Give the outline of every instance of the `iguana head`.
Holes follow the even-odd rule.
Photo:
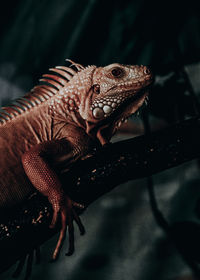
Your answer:
[[[50,69],[58,75],[48,74],[44,75],[42,80],[55,88],[50,90],[54,91],[55,95],[50,101],[50,108],[55,115],[60,113],[62,118],[68,118],[68,121],[72,121],[78,126],[80,126],[86,130],[87,134],[94,138],[98,138],[101,143],[104,144],[109,141],[121,122],[136,112],[143,103],[148,93],[148,88],[153,80],[153,75],[149,68],[145,66],[140,66],[124,65],[116,63],[103,67],[90,66],[84,67],[71,61],[72,63],[72,68],[61,66]],[[34,88],[35,93],[38,90],[43,92],[47,90],[44,85]],[[48,86],[48,91],[51,89]]]
[[[80,105],[80,114],[82,114],[87,121],[87,131],[90,135],[95,132],[101,143],[104,144],[110,139],[113,134],[123,121],[136,112],[143,103],[148,94],[148,88],[154,79],[151,70],[145,66],[139,66],[123,65],[116,63],[104,67],[100,67],[95,69],[92,76],[92,80],[91,89],[88,95],[89,100],[85,103],[84,110],[82,110]]]

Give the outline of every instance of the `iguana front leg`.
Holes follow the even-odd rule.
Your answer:
[[[52,257],[54,261],[58,256],[62,246],[64,240],[66,235],[66,231],[68,228],[69,240],[69,248],[68,255],[72,254],[74,250],[74,234],[73,221],[74,219],[83,235],[84,231],[84,228],[79,217],[73,208],[73,205],[78,206],[63,192],[62,186],[58,177],[55,171],[51,168],[51,164],[47,160],[49,156],[51,157],[58,156],[63,154],[67,155],[68,160],[74,156],[73,151],[73,145],[68,141],[63,139],[54,141],[44,142],[33,147],[22,155],[22,163],[26,174],[33,185],[37,190],[47,197],[53,208],[53,214],[52,221],[50,227],[53,228],[58,220],[59,213],[61,217],[61,228],[59,238],[55,249]]]

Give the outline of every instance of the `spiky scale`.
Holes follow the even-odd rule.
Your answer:
[[[27,107],[27,109],[30,109],[31,107],[30,103],[28,102],[29,101],[23,98],[20,98],[18,101],[18,102],[23,104],[23,105]]]
[[[54,87],[47,85],[44,84],[36,86],[32,89],[32,92],[35,92],[36,90],[40,91],[41,89],[45,89],[46,91],[47,93],[48,91],[49,96],[51,96],[55,95],[58,91],[57,89],[53,88]]]
[[[9,118],[11,118],[10,114],[5,110],[3,111],[4,110],[0,110],[0,113],[5,115]]]
[[[60,74],[61,76],[65,78],[69,81],[71,80],[72,76],[66,72],[65,71],[54,68],[49,68],[50,71]]]
[[[69,67],[73,66],[79,71],[83,70],[84,68],[85,70],[84,66],[83,66],[80,64],[76,63],[70,59],[67,59],[65,60],[71,63],[71,66]]]
[[[62,66],[57,66],[54,68],[63,70],[69,73],[73,76],[76,75],[76,72],[72,69],[68,67]]]
[[[61,89],[62,86],[57,82],[49,79],[43,78],[38,81],[43,82],[45,82],[51,85],[52,86],[54,86],[57,90]]]
[[[45,74],[41,76],[45,78],[46,78],[46,77],[51,79],[57,82],[58,82],[63,86],[65,86],[67,82],[65,82],[67,81],[61,78],[56,75],[49,74]]]
[[[1,112],[0,110],[0,117],[4,119],[5,120],[9,120],[10,118],[4,113],[6,112]]]

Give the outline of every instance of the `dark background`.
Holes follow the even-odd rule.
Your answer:
[[[200,71],[200,19],[197,1],[144,1],[67,0],[43,0],[39,1],[25,0],[4,2],[0,12],[0,67],[1,105],[7,105],[11,99],[19,97],[32,88],[38,81],[42,73],[46,72],[52,66],[65,64],[64,59],[69,58],[84,65],[94,64],[98,66],[102,66],[115,62],[126,64],[138,64],[151,65],[156,76],[156,82],[150,97],[148,112],[152,129],[158,129],[175,122],[198,114],[198,102],[200,91],[199,75]],[[82,217],[87,230],[86,236],[80,238],[77,233],[77,251],[72,257],[65,257],[63,253],[57,263],[53,264],[48,263],[51,253],[56,242],[55,238],[47,242],[42,248],[42,265],[34,266],[32,279],[45,279],[74,280],[79,279],[154,280],[177,279],[191,280],[192,270],[176,250],[174,245],[155,221],[150,208],[146,185],[146,178],[120,186],[110,194],[105,196],[93,204]],[[199,167],[196,161],[184,165],[159,174],[153,178],[159,206],[170,223],[185,220],[199,221],[194,211],[199,195]],[[132,119],[130,123],[135,130],[126,129],[125,133],[118,135],[115,140],[143,133],[143,124],[141,120]],[[0,276],[4,280],[11,279],[14,266],[9,271]],[[182,230],[179,234],[184,237],[186,243],[193,239]],[[188,85],[188,79],[193,90]]]

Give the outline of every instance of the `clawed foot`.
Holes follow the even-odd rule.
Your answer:
[[[52,261],[55,261],[58,257],[64,242],[66,235],[66,231],[68,231],[69,248],[67,253],[65,254],[68,256],[72,255],[74,251],[74,228],[73,221],[75,221],[78,226],[81,235],[85,234],[85,230],[80,218],[79,217],[76,212],[73,208],[73,206],[83,209],[85,207],[84,206],[71,200],[70,198],[66,197],[65,199],[65,203],[61,206],[59,210],[57,211],[54,210],[52,221],[50,225],[50,228],[54,228],[57,222],[59,214],[61,218],[61,228],[59,238],[55,249],[52,257]]]

